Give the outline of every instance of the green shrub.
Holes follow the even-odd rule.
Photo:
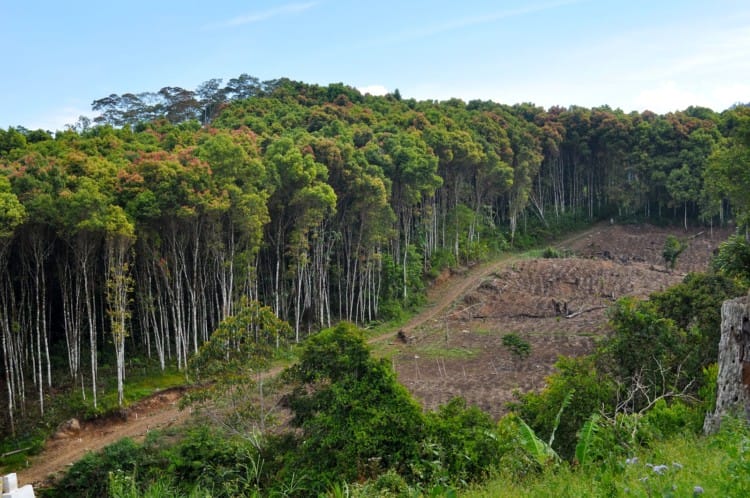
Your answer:
[[[636,375],[649,388],[648,392],[652,397],[661,393],[656,391],[667,389],[680,391],[690,385],[690,393],[694,394],[704,386],[705,368],[715,362],[718,355],[721,318],[720,313],[722,302],[741,294],[743,289],[727,276],[711,274],[689,274],[683,282],[665,291],[651,294],[649,301],[638,301],[632,298],[620,299],[611,311],[610,318],[614,333],[603,345],[602,350],[610,355],[614,369],[622,382],[627,384]],[[631,409],[640,409],[643,398],[636,400]]]
[[[682,282],[662,292],[653,293],[648,299],[655,305],[655,312],[659,315],[672,320],[685,334],[684,354],[682,354],[681,367],[685,378],[700,380],[703,368],[717,361],[721,328],[721,308],[723,301],[742,295],[744,290],[733,280],[725,275],[715,274],[689,273]]]
[[[515,356],[519,359],[522,360],[526,359],[531,353],[531,345],[517,334],[513,333],[509,333],[502,337],[502,344]]]
[[[565,258],[565,253],[551,246],[547,246],[542,252],[541,257],[548,259],[554,259]]]
[[[380,319],[398,321],[405,319],[406,313],[398,300],[391,299],[380,302],[378,309]]]
[[[662,253],[663,258],[670,269],[674,269],[676,264],[677,259],[682,252],[687,248],[687,244],[676,237],[672,235],[668,235],[665,241]]]
[[[299,384],[289,397],[289,405],[294,415],[291,423],[300,428],[302,443],[288,453],[277,476],[279,480],[289,479],[293,474],[315,476],[315,482],[311,484],[311,491],[322,492],[334,483],[372,478],[391,468],[403,474],[407,472],[409,463],[418,459],[424,434],[425,421],[419,406],[397,380],[388,363],[371,357],[360,331],[350,324],[342,323],[335,328],[325,330],[307,340],[297,365],[286,375]]]
[[[429,453],[422,455],[422,467],[427,461],[439,464],[430,466],[431,476],[426,472],[421,472],[422,481],[432,483],[451,483],[476,481],[485,477],[492,471],[501,454],[499,442],[494,430],[494,424],[490,416],[475,406],[467,407],[464,399],[456,398],[427,415],[427,440],[429,444],[424,447]]]
[[[732,278],[737,279],[740,285],[746,288],[750,283],[750,243],[743,235],[735,234],[720,245],[718,253],[712,262],[712,268],[716,271]]]
[[[143,447],[130,439],[126,438],[106,447],[98,453],[88,453],[80,460],[73,465],[55,487],[54,493],[50,496],[61,497],[77,496],[82,497],[97,497],[107,496],[110,473],[119,472],[132,476],[146,457]]]
[[[372,490],[380,496],[384,495],[389,496],[400,496],[406,493],[409,488],[407,483],[404,478],[392,469],[377,477],[371,485]]]
[[[632,298],[622,298],[612,308],[610,318],[614,333],[603,345],[602,349],[611,359],[613,370],[624,385],[630,385],[634,378],[638,378],[639,382],[646,387],[646,392],[633,399],[629,410],[638,411],[647,403],[646,396],[653,397],[659,395],[664,388],[674,388],[679,390],[690,382],[679,367],[685,360],[692,348],[689,334],[678,327],[673,320],[662,315],[653,301],[638,301]]]
[[[432,254],[430,261],[430,269],[428,275],[431,278],[435,278],[445,269],[455,267],[457,263],[453,251],[446,249],[437,249]]]
[[[519,437],[521,420],[515,413],[511,412],[499,420],[495,429],[498,441],[499,451],[499,457],[495,466],[505,474],[520,480],[529,476],[538,474],[542,469],[538,461],[529,452],[524,449]]]
[[[726,453],[725,463],[722,467],[721,496],[742,497],[750,496],[750,428],[745,420],[731,418],[727,418],[722,421],[721,428],[714,441],[714,445]]]
[[[573,459],[577,438],[577,433],[592,414],[598,412],[602,407],[614,406],[616,388],[612,379],[598,370],[593,356],[576,358],[561,357],[556,364],[557,372],[547,378],[547,385],[540,393],[530,392],[521,396],[519,401],[513,405],[513,409],[536,433],[541,440],[547,441],[556,425],[556,417],[566,397],[573,390],[572,400],[562,415],[557,429],[553,447],[563,459]]]
[[[649,432],[655,437],[664,439],[687,432],[699,433],[701,431],[705,414],[701,411],[699,407],[687,405],[684,401],[676,400],[669,403],[666,400],[662,399],[656,402],[644,415],[643,422],[648,428]]]

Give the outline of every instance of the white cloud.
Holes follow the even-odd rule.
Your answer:
[[[357,87],[361,94],[370,94],[374,96],[380,96],[385,95],[390,92],[385,86],[377,84],[372,84],[374,85],[369,85]]]
[[[277,16],[300,13],[308,10],[316,6],[320,2],[313,1],[302,3],[292,3],[279,6],[268,10],[255,12],[235,17],[226,21],[213,24],[206,26],[205,29],[215,29],[219,28],[232,27],[264,21]]]

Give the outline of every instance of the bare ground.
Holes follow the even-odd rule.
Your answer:
[[[87,452],[100,450],[106,446],[127,437],[141,441],[150,430],[163,429],[184,423],[190,416],[190,411],[178,409],[179,400],[184,393],[184,389],[174,388],[157,393],[132,406],[117,416],[81,423],[79,428],[63,427],[50,439],[46,442],[42,453],[30,458],[26,467],[17,469],[19,483],[43,487],[64,472],[66,468],[84,456]]]
[[[558,243],[558,248],[571,251],[576,257],[534,260],[511,256],[442,277],[428,292],[428,306],[402,328],[408,344],[395,340],[393,333],[383,334],[369,342],[390,342],[378,346],[379,352],[390,356],[401,381],[429,410],[459,395],[495,416],[500,416],[516,390],[525,391],[541,388],[558,355],[577,355],[591,351],[596,339],[606,333],[606,308],[614,299],[627,295],[644,296],[679,282],[686,272],[705,269],[713,251],[730,234],[728,230],[706,232],[656,228],[652,226],[614,226],[600,225]],[[62,430],[47,442],[42,453],[29,459],[24,468],[15,469],[22,484],[44,485],[90,451],[96,451],[125,437],[142,439],[149,431],[186,423],[191,413],[177,409],[183,390],[174,389],[155,394],[131,407],[119,417],[83,423],[80,428]],[[660,251],[668,233],[688,240],[690,246],[679,259],[675,272],[665,272]],[[502,335],[510,332],[517,333],[532,345],[532,354],[524,360],[515,359],[501,344]],[[280,369],[273,369],[265,377],[277,374]]]
[[[705,270],[718,244],[727,238],[731,231],[691,231],[642,225],[616,226],[601,225],[558,244],[558,248],[574,255],[563,259],[523,259],[512,257],[474,271],[457,282],[452,279],[446,284],[449,288],[430,312],[422,313],[404,329],[408,344],[393,340],[388,351],[401,382],[430,410],[459,395],[497,418],[506,411],[506,403],[515,399],[514,391],[524,392],[541,388],[559,355],[579,355],[591,352],[596,341],[607,333],[607,308],[617,299],[624,296],[646,297],[652,292],[662,290],[681,281],[687,272]],[[661,254],[666,237],[671,234],[688,241],[688,249],[680,256],[675,271],[666,271]],[[514,332],[531,345],[531,355],[522,361],[502,346],[502,336]]]

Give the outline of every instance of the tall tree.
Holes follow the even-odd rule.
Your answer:
[[[18,409],[19,399],[23,397],[22,369],[17,333],[13,330],[11,302],[9,298],[11,283],[9,279],[10,272],[6,271],[8,260],[8,252],[16,230],[26,220],[26,211],[16,196],[11,190],[9,181],[4,175],[0,174],[0,267],[2,276],[0,276],[0,336],[2,340],[3,363],[5,370],[6,389],[8,398],[6,411],[12,432],[15,433],[15,416]]]
[[[122,407],[124,392],[125,346],[130,316],[130,295],[133,285],[131,273],[132,248],[135,240],[135,229],[123,210],[120,206],[108,206],[104,223],[106,256],[105,266],[106,276],[106,306],[115,353],[117,377],[118,404]]]

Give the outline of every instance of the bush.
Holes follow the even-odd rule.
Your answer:
[[[292,423],[301,429],[301,443],[285,456],[283,466],[276,478],[280,480],[289,479],[293,474],[315,476],[310,491],[323,493],[326,487],[343,480],[347,482],[375,477],[389,469],[395,469],[403,475],[408,473],[408,464],[419,458],[420,443],[424,438],[425,421],[419,406],[397,380],[388,363],[372,358],[359,330],[351,324],[341,323],[336,328],[324,330],[307,341],[298,363],[285,375],[299,384],[289,397],[289,405],[294,415]]]
[[[742,289],[731,279],[722,275],[689,274],[683,282],[663,292],[653,293],[648,301],[640,301],[630,298],[619,299],[609,316],[615,333],[603,345],[602,350],[611,355],[613,367],[621,381],[628,382],[637,375],[649,388],[649,394],[656,395],[659,388],[682,390],[692,381],[691,392],[695,392],[703,386],[704,369],[717,360],[720,335],[722,301],[742,294]],[[639,410],[637,401],[632,409]]]
[[[143,463],[147,456],[142,446],[127,438],[106,447],[98,453],[88,453],[80,460],[73,465],[59,482],[52,493],[52,497],[68,497],[72,496],[85,497],[100,497],[108,495],[108,487],[109,477],[111,473],[121,472],[127,475],[133,475],[138,467]]]
[[[542,258],[550,259],[554,259],[565,258],[565,253],[551,246],[547,246],[542,252]]]
[[[750,285],[750,244],[744,236],[736,234],[720,245],[718,253],[712,262],[712,268],[716,271],[739,281],[740,285],[746,288]]]
[[[650,434],[655,438],[664,439],[687,432],[698,433],[701,431],[705,414],[697,406],[690,406],[679,400],[675,400],[669,403],[666,400],[662,399],[655,403],[653,407],[646,412],[643,418],[643,422]]]
[[[682,368],[687,379],[700,379],[703,368],[718,360],[718,348],[721,332],[721,306],[724,301],[741,295],[745,292],[735,281],[725,275],[691,273],[686,276],[683,282],[664,291],[652,294],[649,299],[654,303],[658,314],[671,320],[684,331],[687,342]]]
[[[387,320],[401,321],[405,318],[406,314],[400,302],[393,299],[389,299],[381,302],[379,305],[378,310],[380,318]]]
[[[728,418],[723,420],[721,428],[715,439],[714,445],[724,451],[726,458],[725,464],[722,468],[722,488],[721,496],[743,497],[750,496],[750,429],[746,420]]]
[[[517,334],[513,333],[509,333],[502,337],[502,344],[515,356],[519,359],[522,360],[526,359],[531,353],[531,345]]]
[[[539,463],[522,445],[519,437],[521,420],[515,413],[511,412],[499,420],[495,429],[498,441],[499,453],[499,457],[496,463],[497,468],[502,470],[503,473],[516,479],[522,479],[528,476],[538,474],[542,469]]]
[[[427,415],[427,444],[422,448],[428,452],[422,455],[420,477],[423,482],[435,484],[449,484],[461,482],[477,481],[487,476],[493,469],[501,454],[501,450],[498,439],[494,431],[494,424],[490,416],[476,407],[467,407],[464,399],[456,398]]]
[[[166,467],[168,475],[174,479],[174,487],[184,494],[188,494],[197,486],[212,491],[211,496],[219,497],[250,496],[260,490],[265,484],[266,477],[263,473],[263,457],[256,446],[257,441],[246,437],[231,437],[221,431],[205,426],[192,428],[184,433],[182,439],[173,446],[161,449],[161,454],[166,461],[165,465],[140,470],[139,480],[146,480],[148,469],[153,481],[162,476]]]
[[[668,235],[665,241],[662,253],[663,258],[670,269],[674,269],[676,264],[677,259],[682,252],[687,248],[687,244],[676,237],[672,235]]]
[[[407,482],[397,473],[393,470],[391,470],[379,476],[372,483],[371,488],[379,496],[400,496],[406,493],[409,488]]]
[[[690,381],[684,375],[678,376],[681,372],[680,365],[689,354],[691,347],[691,338],[670,319],[660,314],[654,302],[646,301],[638,301],[632,298],[624,298],[617,301],[610,315],[614,333],[603,345],[602,351],[610,355],[613,368],[617,376],[623,383],[630,384],[636,377],[641,385],[646,386],[648,396],[656,397],[664,387],[680,389]],[[646,402],[645,397],[634,399],[630,409],[637,412]]]
[[[448,249],[437,249],[432,254],[430,261],[430,269],[428,275],[431,278],[436,278],[442,270],[456,266],[456,259],[452,251]]]
[[[531,392],[521,396],[519,402],[514,404],[513,409],[536,433],[544,441],[548,440],[555,425],[555,419],[566,397],[570,392],[574,392],[571,403],[562,414],[553,445],[560,457],[572,460],[577,439],[577,433],[592,414],[598,412],[602,406],[614,406],[616,388],[612,379],[598,370],[593,356],[578,358],[561,357],[556,364],[557,372],[547,378],[547,387],[539,393]]]

